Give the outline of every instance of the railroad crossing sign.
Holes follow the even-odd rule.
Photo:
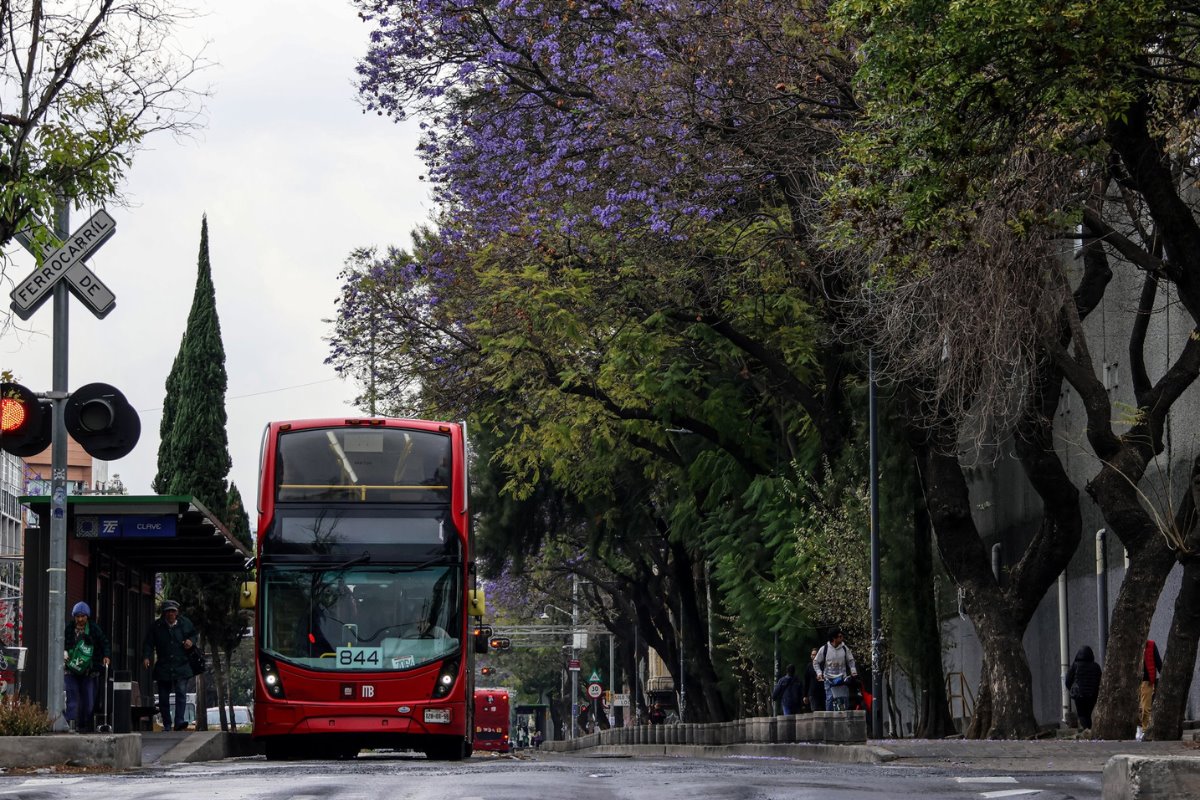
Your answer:
[[[11,308],[21,319],[26,320],[51,296],[54,285],[64,278],[70,290],[99,318],[103,318],[115,307],[115,295],[83,262],[92,255],[115,233],[115,221],[105,210],[101,209],[63,242],[50,234],[51,246],[40,249],[26,230],[17,234],[17,238],[28,251],[36,257],[41,256],[40,265],[27,277],[16,284],[11,294]],[[34,224],[49,232],[49,227],[35,217]]]
[[[587,693],[590,698],[597,699],[601,697],[603,693],[603,689],[600,683],[592,682],[587,687]]]

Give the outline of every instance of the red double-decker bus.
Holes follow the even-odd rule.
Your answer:
[[[471,755],[475,641],[469,616],[483,614],[483,594],[476,590],[468,496],[466,432],[462,424],[398,419],[366,418],[273,422],[266,427],[261,452],[256,582],[247,586],[242,598],[255,606],[256,681],[253,737],[264,741],[267,758],[352,757],[362,748],[417,749],[431,758],[457,760]]]
[[[492,751],[507,753],[511,751],[511,742],[510,738],[511,718],[510,698],[507,689],[485,688],[476,688],[474,694],[475,703],[474,714],[474,749],[482,751]]]

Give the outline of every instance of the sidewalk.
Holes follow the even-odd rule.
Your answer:
[[[1200,744],[1189,741],[1154,742],[1053,739],[1008,741],[947,739],[943,740],[884,740],[867,744],[895,755],[888,763],[894,765],[930,766],[1029,772],[1102,772],[1105,764],[1113,755],[1126,754],[1140,756],[1187,756],[1200,757]]]
[[[784,758],[822,762],[945,768],[1004,773],[1013,772],[1035,772],[1102,773],[1107,762],[1114,755],[1200,757],[1200,744],[1188,741],[1154,742],[1047,739],[1037,740],[922,740],[906,739],[870,741],[864,744],[778,744],[750,743],[715,746],[707,745],[604,745],[562,753],[537,752],[558,757],[609,757],[613,756],[743,758]]]

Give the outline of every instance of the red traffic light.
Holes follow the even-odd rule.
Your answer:
[[[49,408],[49,401],[44,402],[23,385],[5,382],[0,384],[0,448],[19,457],[29,457],[41,452],[50,445],[52,432],[52,414]]]
[[[485,676],[489,676],[495,673],[495,667],[488,667],[486,666],[481,668],[481,674]]]
[[[510,649],[511,645],[510,639],[506,637],[494,637],[489,640],[489,645],[492,649],[499,650],[505,650]]]
[[[480,625],[474,628],[474,649],[476,653],[481,654],[487,653],[489,649],[489,639],[492,635],[493,629],[489,626]]]

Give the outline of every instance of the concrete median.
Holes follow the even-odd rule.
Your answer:
[[[1200,797],[1200,757],[1184,756],[1155,756],[1115,755],[1106,762],[1103,772],[1103,800],[1189,800]]]

